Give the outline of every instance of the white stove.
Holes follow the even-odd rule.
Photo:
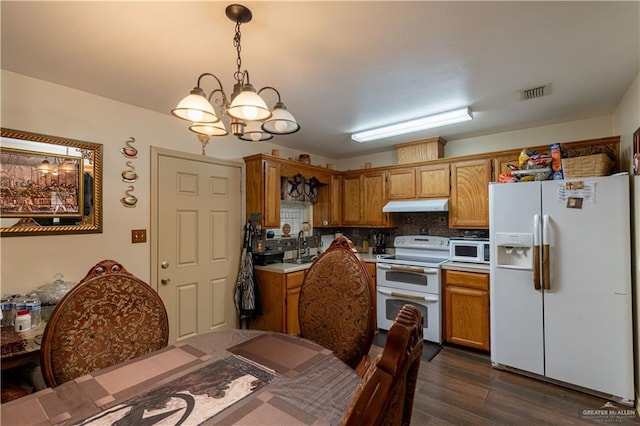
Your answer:
[[[404,304],[411,304],[417,307],[422,311],[423,319],[423,339],[442,344],[441,315],[441,276],[440,265],[449,260],[449,239],[443,237],[418,235],[416,236],[399,236],[394,239],[395,255],[379,255],[377,261],[377,316],[378,328],[385,330],[389,329],[397,313]]]

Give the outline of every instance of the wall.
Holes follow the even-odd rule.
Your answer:
[[[453,157],[532,146],[546,145],[556,142],[568,142],[616,135],[614,134],[611,116],[598,117],[556,124],[498,133],[477,137],[454,140],[449,140],[445,146],[444,157]],[[344,170],[364,167],[364,161],[372,162],[372,167],[379,167],[397,164],[397,156],[394,150],[364,156],[352,157],[334,162],[337,169]],[[362,164],[362,167],[352,167],[356,165]]]
[[[2,127],[82,140],[104,144],[103,233],[82,235],[11,237],[0,240],[0,293],[25,292],[51,281],[56,272],[63,273],[67,281],[79,281],[94,264],[103,259],[110,258],[121,261],[130,272],[149,282],[150,272],[150,243],[130,244],[130,229],[150,229],[150,145],[191,153],[200,154],[201,146],[195,135],[188,131],[186,124],[168,114],[161,114],[58,85],[2,70],[1,77],[1,123]],[[253,144],[228,136],[212,140],[207,149],[208,156],[241,161],[243,156],[259,153],[270,153],[272,148],[279,148],[281,157],[296,156],[301,154],[271,143]],[[125,167],[125,159],[118,150],[131,135],[140,154],[134,163],[139,176],[134,193],[140,200],[135,208],[124,208],[119,201],[128,185],[121,181],[120,173]],[[322,163],[332,162],[312,153],[313,160]]]
[[[626,166],[626,170],[632,170],[632,157],[633,143],[632,138],[633,134],[640,126],[640,73],[639,73],[619,104],[614,114],[613,120],[615,133],[621,135],[621,165]],[[633,237],[632,258],[634,285],[633,291],[634,299],[635,352],[635,362],[636,405],[640,411],[640,292],[638,284],[640,276],[640,178],[636,177],[632,182],[634,199],[632,215]]]

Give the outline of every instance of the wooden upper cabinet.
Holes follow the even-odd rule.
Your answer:
[[[449,171],[449,164],[440,164],[436,165],[427,165],[410,168],[391,170],[387,171],[387,200],[396,200],[449,197],[450,190]]]
[[[518,165],[519,158],[517,153],[511,153],[497,156],[493,158],[494,164],[494,171],[492,179],[493,182],[499,182],[499,175],[505,173],[510,175],[510,170],[507,166],[507,164],[511,164]]]
[[[313,227],[334,227],[342,225],[342,180],[340,176],[336,175],[331,175],[329,184],[321,184],[318,188],[317,201],[313,206]]]
[[[261,159],[262,158],[254,158],[246,162],[246,205],[247,219],[251,219],[252,212],[260,214],[262,218],[261,226],[280,228],[280,167],[279,163]]]
[[[488,186],[492,176],[492,159],[481,159],[479,160],[470,160],[450,163],[451,169],[451,188],[449,212],[449,228],[488,228],[489,224]]]
[[[388,214],[381,211],[386,203],[386,193],[385,174],[384,170],[379,172],[365,173],[362,176],[362,199],[361,203],[363,215],[362,215],[363,223],[368,226],[388,226]]]
[[[388,191],[387,196],[388,200],[411,199],[416,198],[416,168],[409,168],[405,169],[392,170],[387,172],[387,179]]]
[[[416,167],[416,198],[422,198],[449,197],[450,191],[450,171],[449,164],[439,164],[437,165],[429,165]]]
[[[264,161],[265,203],[263,217],[263,227],[271,227],[280,228],[280,206],[281,192],[280,165],[281,164],[269,161]]]
[[[362,212],[361,191],[362,187],[361,182],[361,177],[360,173],[351,174],[343,176],[342,183],[343,190],[342,193],[342,225],[351,225],[358,226],[362,224]]]

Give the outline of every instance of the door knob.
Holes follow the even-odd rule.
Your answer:
[[[163,277],[161,280],[161,282],[164,286],[165,285],[169,284],[171,280],[167,277]]]
[[[167,261],[163,261],[161,264],[162,269],[167,269],[169,267],[169,263]]]

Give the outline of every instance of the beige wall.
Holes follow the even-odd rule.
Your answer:
[[[68,281],[79,281],[94,264],[103,259],[110,258],[121,261],[128,270],[148,282],[150,275],[150,243],[130,244],[130,229],[150,229],[150,145],[191,153],[200,154],[200,143],[181,121],[168,114],[157,113],[3,70],[1,76],[1,125],[4,127],[104,144],[103,202],[104,208],[103,234],[15,237],[3,238],[0,242],[0,294],[25,292],[51,281],[55,272],[62,272]],[[253,144],[228,136],[212,140],[207,149],[208,156],[236,160],[255,153],[270,153],[272,148],[279,148],[281,157],[296,156],[300,153],[269,143]],[[124,208],[119,201],[128,185],[121,181],[120,173],[125,167],[125,159],[119,151],[130,136],[135,137],[139,154],[134,163],[139,176],[134,193],[140,200],[135,208]],[[311,153],[314,162],[324,163],[331,161]]]
[[[615,111],[613,119],[615,133],[621,135],[621,164],[625,166],[627,170],[632,170],[633,134],[640,126],[640,73],[639,73]],[[640,277],[640,186],[640,177],[636,177],[632,182],[634,199],[633,203],[634,209],[632,213],[633,229],[633,270],[634,284],[633,288],[634,302],[635,356],[636,405],[640,411],[640,292],[638,284]]]

